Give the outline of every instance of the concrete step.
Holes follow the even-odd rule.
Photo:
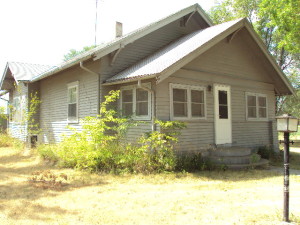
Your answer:
[[[246,156],[251,155],[251,149],[243,147],[217,147],[219,148],[210,151],[210,155],[212,156],[221,157],[229,157],[234,156],[232,157],[241,156]]]
[[[255,155],[250,154],[252,155],[240,156],[221,156],[223,157],[217,156],[210,156],[209,158],[211,161],[212,162],[216,164],[223,164],[227,165],[236,164],[248,164],[252,162],[256,162],[260,160],[261,157],[259,155],[255,154]]]
[[[261,168],[268,168],[269,166],[269,161],[265,159],[260,159],[260,161],[255,163],[243,164],[238,164],[226,165],[226,168],[234,170],[246,169]]]

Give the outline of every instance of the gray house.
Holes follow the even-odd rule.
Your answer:
[[[264,145],[271,145],[278,149],[275,115],[275,97],[294,93],[292,86],[249,23],[246,19],[239,19],[215,26],[197,3],[163,19],[148,25],[128,34],[119,36],[114,40],[76,57],[56,67],[14,63],[8,63],[1,81],[1,90],[7,90],[10,95],[10,102],[13,106],[14,110],[10,119],[9,128],[12,135],[23,139],[27,137],[26,124],[21,124],[22,113],[20,107],[26,108],[30,99],[30,93],[37,92],[42,102],[36,116],[41,132],[37,138],[39,142],[48,143],[59,142],[64,134],[70,132],[66,125],[81,129],[80,119],[98,114],[99,104],[110,90],[121,90],[121,96],[118,105],[125,115],[133,115],[133,119],[146,121],[128,132],[128,139],[133,140],[142,133],[152,129],[152,122],[155,117],[161,120],[178,120],[186,122],[187,126],[181,134],[178,148],[183,152],[198,151],[205,151],[212,145],[240,146],[253,148]]]

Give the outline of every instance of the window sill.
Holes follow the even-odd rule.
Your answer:
[[[77,120],[67,120],[67,123],[70,124],[78,124],[79,122],[78,118]]]
[[[246,121],[251,122],[266,122],[270,120],[267,118],[246,118]]]
[[[176,117],[171,117],[171,120],[174,121],[174,120],[181,121],[200,121],[207,120],[207,118],[206,117],[196,118],[190,118]]]

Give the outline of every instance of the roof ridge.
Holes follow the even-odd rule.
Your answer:
[[[120,37],[116,38],[115,38],[96,47],[87,51],[77,55],[74,57],[66,61],[61,62],[56,66],[61,68],[69,64],[74,63],[79,60],[85,57],[91,56],[97,52],[99,52],[112,45],[113,44],[120,42],[125,39],[127,39],[131,36],[133,36],[138,33],[148,29],[156,24],[160,24],[159,23],[185,11],[191,10],[194,9],[194,11],[198,10],[202,13],[205,18],[202,18],[212,25],[213,24],[210,18],[209,17],[198,3],[189,6],[182,9],[178,10],[175,12],[167,15],[155,21],[140,27]]]

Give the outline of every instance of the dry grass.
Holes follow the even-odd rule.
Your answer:
[[[187,174],[181,174],[137,175],[129,175],[117,176],[104,174],[98,175],[79,172],[71,170],[61,170],[42,163],[36,156],[24,156],[12,149],[6,148],[0,148],[0,225],[12,225],[25,224],[32,225],[55,224],[59,225],[72,224],[84,225],[99,224],[229,224],[281,224],[283,179],[280,174],[270,171],[242,171],[238,172],[226,171],[203,172]],[[69,177],[60,188],[40,186],[28,181],[36,171],[48,171],[59,176],[62,172]],[[299,206],[300,198],[300,176],[291,176],[291,195],[290,210],[292,214],[297,216],[291,216],[295,224],[300,224],[300,210]]]

